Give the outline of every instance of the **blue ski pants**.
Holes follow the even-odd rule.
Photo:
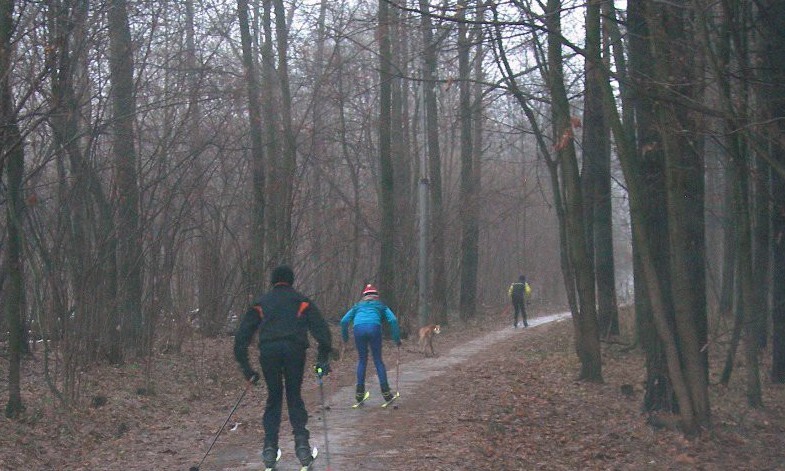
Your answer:
[[[368,350],[370,348],[380,385],[382,391],[390,390],[387,377],[386,369],[382,359],[382,330],[380,325],[376,324],[360,324],[353,327],[355,342],[358,354],[357,377],[357,385],[364,385],[368,358]]]

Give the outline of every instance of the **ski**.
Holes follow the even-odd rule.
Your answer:
[[[362,400],[359,401],[352,405],[352,408],[359,408],[370,396],[370,392],[368,391],[366,391],[364,395]]]
[[[315,461],[318,455],[318,451],[317,447],[314,446],[312,450],[311,457],[311,461],[306,465],[301,466],[300,471],[308,471],[312,469],[313,464]]]
[[[277,452],[276,463],[271,467],[265,467],[265,471],[274,471],[275,467],[276,467],[277,463],[280,459],[282,454],[280,447]]]
[[[385,408],[399,398],[400,396],[399,392],[396,392],[394,396],[388,401],[384,402],[381,406],[383,408]]]

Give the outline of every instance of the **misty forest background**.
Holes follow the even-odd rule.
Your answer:
[[[747,363],[747,402],[761,407],[761,381],[785,382],[785,5],[777,0],[510,0],[506,1],[214,0],[0,0],[0,165],[2,169],[2,354],[9,364],[5,415],[15,418],[23,409],[21,360],[34,345],[43,351],[48,392],[64,405],[82,404],[90,365],[151,359],[156,351],[177,352],[192,329],[205,336],[220,336],[266,286],[272,266],[287,262],[295,268],[297,288],[314,298],[331,320],[341,315],[366,281],[378,283],[407,335],[424,323],[466,321],[507,303],[507,286],[526,273],[539,305],[571,309],[581,380],[602,381],[601,341],[619,338],[618,306],[634,303],[638,334],[631,341],[646,353],[645,410],[675,413],[685,434],[709,428],[708,349],[728,351],[722,381],[730,379],[736,353]],[[771,354],[771,372],[758,368],[763,354]]]

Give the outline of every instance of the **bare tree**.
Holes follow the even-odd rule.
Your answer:
[[[767,65],[761,68],[760,102],[764,104],[764,122],[771,123],[763,130],[767,138],[770,160],[775,168],[785,168],[785,150],[782,139],[785,134],[785,126],[782,121],[785,116],[785,93],[782,88],[782,84],[785,79],[785,37],[783,33],[785,25],[785,4],[772,0],[758,2],[757,22],[760,26],[760,44],[759,53],[760,63]],[[785,284],[777,280],[785,279],[785,199],[785,175],[776,169],[772,174],[771,192],[773,205],[771,226],[772,236],[772,281],[771,287],[772,309],[772,363],[771,378],[774,383],[785,383]]]
[[[460,98],[459,102],[461,181],[461,241],[460,316],[465,320],[474,316],[476,309],[478,252],[477,206],[475,160],[473,140],[473,120],[471,70],[470,54],[471,50],[467,13],[469,6],[468,1],[462,0],[457,4],[458,38],[458,74]]]
[[[126,0],[111,0],[108,13],[110,45],[110,67],[112,79],[112,92],[114,139],[114,154],[116,167],[118,212],[116,218],[116,231],[118,242],[119,304],[118,309],[123,345],[131,356],[138,354],[136,341],[142,337],[144,320],[142,309],[142,267],[144,263],[142,250],[139,217],[139,191],[134,122],[137,114],[134,95],[133,60],[134,54],[128,19]]]
[[[601,357],[596,312],[594,281],[591,259],[586,246],[584,214],[581,188],[573,135],[573,123],[564,82],[561,27],[561,0],[548,0],[545,23],[548,33],[548,85],[551,97],[551,117],[552,137],[563,180],[563,184],[565,212],[565,228],[567,236],[567,253],[575,278],[575,286],[578,296],[578,310],[572,314],[576,333],[576,350],[581,361],[580,379],[592,381],[602,381]]]
[[[253,53],[247,0],[238,0],[238,13],[241,36],[243,67],[246,86],[249,118],[249,131],[251,142],[251,152],[253,192],[254,196],[252,218],[250,226],[250,237],[251,243],[248,257],[250,261],[248,287],[250,292],[260,292],[262,288],[265,274],[265,213],[266,209],[265,188],[265,175],[264,146],[262,132],[262,107],[260,99],[260,89],[257,79],[257,70],[254,59]]]
[[[650,123],[651,127],[641,129],[640,155],[644,156],[651,152],[662,152],[663,160],[652,160],[651,175],[661,175],[655,171],[662,161],[669,192],[662,183],[658,185],[669,209],[666,220],[669,234],[667,269],[663,267],[665,260],[655,264],[654,250],[647,238],[652,229],[651,223],[643,216],[655,209],[644,205],[644,199],[652,200],[653,192],[644,193],[643,178],[647,171],[633,149],[633,137],[627,134],[614,107],[609,106],[615,139],[620,143],[620,159],[629,191],[636,253],[651,317],[641,316],[640,320],[656,326],[657,338],[649,340],[647,350],[650,382],[646,400],[646,408],[670,406],[679,412],[684,430],[693,434],[709,423],[708,380],[705,348],[706,320],[702,220],[702,166],[700,158],[690,157],[687,162],[682,161],[693,149],[685,149],[684,130],[696,131],[687,110],[673,106],[662,106],[656,114],[645,91],[660,93],[676,91],[683,96],[696,97],[698,92],[689,88],[655,88],[658,84],[667,83],[666,77],[675,77],[671,64],[682,64],[678,73],[685,74],[697,73],[693,66],[682,63],[691,55],[686,52],[690,47],[682,15],[686,13],[678,8],[674,11],[652,10],[642,2],[635,1],[628,4],[631,35],[637,41],[631,51],[636,89],[641,99],[638,110],[641,123]],[[683,201],[672,202],[672,198],[682,198],[681,193],[696,201],[701,214],[689,213],[690,221],[680,212],[689,210]],[[700,268],[684,267],[682,260],[674,260],[676,253],[688,258]],[[684,296],[684,289],[687,285],[700,287],[694,294]],[[605,85],[605,102],[609,104],[612,96],[610,86]],[[663,43],[673,37],[678,38],[678,45],[665,47]],[[669,122],[680,122],[679,132],[670,131]],[[678,302],[666,295],[667,290],[682,297]],[[692,241],[694,253],[685,254],[690,244],[686,241]],[[678,407],[669,400],[670,395],[676,396]],[[693,83],[683,78],[681,84]],[[657,46],[646,45],[650,40]],[[680,286],[672,286],[679,279]]]
[[[292,102],[289,75],[289,35],[286,17],[286,12],[282,0],[274,0],[276,53],[277,57],[277,82],[280,88],[280,118],[282,131],[282,151],[277,173],[276,186],[273,197],[280,200],[274,202],[274,207],[279,209],[279,215],[276,219],[276,253],[271,254],[276,260],[287,261],[291,259],[292,253],[292,211],[295,180],[297,149],[292,120]]]
[[[602,47],[601,34],[611,21],[608,14],[604,14],[605,20],[600,22],[602,10],[612,8],[609,2],[591,1],[587,4],[586,27],[587,32],[585,61],[586,73],[582,145],[583,149],[583,168],[581,173],[584,186],[585,203],[588,247],[593,253],[593,270],[596,274],[598,320],[599,330],[602,337],[619,335],[618,312],[616,297],[614,253],[613,248],[611,176],[611,141],[602,98],[602,85],[603,75],[599,69],[609,63],[608,52],[604,59],[601,54]]]
[[[392,41],[390,29],[391,19],[389,2],[385,0],[379,0],[378,5],[379,73],[379,148],[380,188],[379,197],[381,213],[379,269],[378,281],[383,288],[385,300],[395,311],[398,302],[395,269],[395,247],[396,233],[395,222],[396,218],[394,205],[395,193],[392,141],[392,94],[393,72]]]
[[[16,418],[23,410],[21,391],[21,357],[24,350],[24,340],[25,284],[23,257],[23,236],[22,222],[24,207],[22,192],[25,160],[22,138],[18,125],[10,84],[10,76],[6,71],[10,70],[12,48],[14,2],[10,0],[1,0],[0,5],[0,71],[0,121],[0,173],[4,178],[6,189],[7,253],[3,270],[9,275],[4,294],[4,312],[9,332],[8,401],[5,408],[5,417]]]
[[[444,211],[442,200],[442,178],[441,151],[439,139],[439,124],[438,105],[436,93],[437,85],[437,45],[434,39],[433,26],[430,14],[430,7],[427,0],[419,0],[422,36],[423,36],[422,70],[425,113],[425,129],[427,144],[429,174],[428,179],[430,194],[430,207],[432,243],[431,245],[432,284],[433,299],[431,305],[435,311],[434,320],[443,325],[448,324],[445,271]]]

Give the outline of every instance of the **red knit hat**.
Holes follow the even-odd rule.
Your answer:
[[[376,287],[369,283],[367,284],[366,284],[362,292],[363,296],[370,295],[378,295],[378,291]]]

